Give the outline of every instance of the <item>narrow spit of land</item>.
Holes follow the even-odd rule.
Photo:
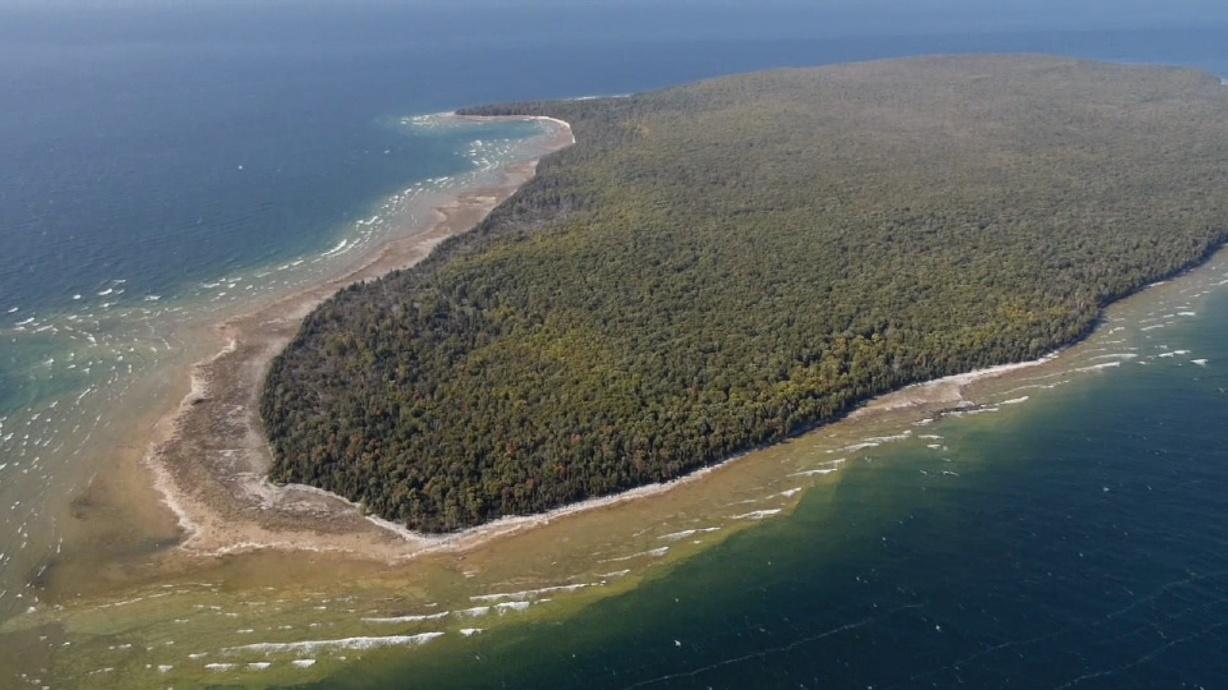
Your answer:
[[[388,243],[359,269],[297,293],[221,325],[227,347],[194,367],[191,390],[177,409],[159,424],[146,462],[167,505],[173,510],[186,536],[183,546],[191,553],[217,555],[271,547],[361,553],[386,560],[438,546],[438,540],[416,537],[370,519],[349,500],[306,486],[274,486],[265,479],[271,462],[257,410],[258,393],[270,361],[291,340],[306,315],[336,292],[420,262],[442,241],[471,229],[533,176],[539,160],[535,159],[507,167],[497,182],[465,193],[436,209],[437,220],[420,232]],[[552,122],[549,137],[541,146],[542,156],[575,142],[565,122]]]

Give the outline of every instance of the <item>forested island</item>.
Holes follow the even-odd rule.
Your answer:
[[[1211,75],[1187,70],[1110,65],[1044,57],[975,56],[914,59],[741,75],[623,98],[515,104],[469,109],[471,115],[546,115],[571,122],[577,144],[542,161],[537,176],[469,233],[450,239],[416,267],[343,290],[314,311],[268,373],[260,408],[274,456],[271,478],[321,487],[360,502],[375,514],[430,533],[448,531],[672,478],[839,417],[867,398],[914,382],[1043,355],[1090,332],[1103,305],[1199,261],[1228,238],[1228,88]]]

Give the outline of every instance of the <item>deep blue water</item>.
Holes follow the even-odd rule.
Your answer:
[[[1203,303],[1188,294],[1131,313],[1113,338],[1102,335],[1060,375],[1035,380],[1055,390],[1031,389],[1031,399],[1005,413],[942,419],[924,430],[942,438],[938,452],[918,438],[857,453],[837,484],[811,488],[794,513],[742,533],[627,593],[597,603],[566,619],[532,625],[504,626],[467,640],[453,637],[336,674],[315,688],[546,688],[587,690],[793,688],[1023,688],[1099,690],[1228,687],[1228,449],[1223,442],[1228,397],[1228,267],[1221,261],[1212,280],[1223,282]]]
[[[333,246],[340,229],[409,181],[457,173],[468,164],[460,153],[472,134],[408,131],[398,118],[483,102],[639,91],[732,72],[942,52],[1047,52],[1111,60],[1189,65],[1228,75],[1228,29],[1207,25],[1197,13],[1170,17],[1163,29],[1134,30],[1120,17],[1083,10],[1077,23],[1031,19],[978,28],[929,16],[923,23],[881,11],[844,10],[831,25],[817,12],[705,11],[698,5],[626,17],[608,7],[539,11],[386,10],[359,15],[291,11],[278,4],[268,11],[48,13],[0,10],[0,329],[36,314],[73,309],[75,294],[94,295],[121,279],[129,295],[158,294],[169,300],[204,281]],[[1216,361],[1228,361],[1228,304],[1222,299],[1184,337],[1212,368],[1142,368],[1078,388],[1005,424],[955,424],[946,430],[962,463],[961,480],[938,486],[918,481],[906,451],[850,471],[834,493],[814,493],[792,517],[746,533],[660,579],[557,625],[501,629],[473,649],[448,641],[438,652],[351,673],[330,685],[370,687],[798,688],[971,687],[1228,687],[1228,663],[1222,653],[1228,609],[1224,488],[1228,483],[1222,440],[1225,381]],[[62,356],[61,343],[4,339],[0,348],[0,411],[70,391],[25,377],[29,363]]]
[[[1228,27],[909,34],[906,22],[883,19],[884,34],[873,34],[871,16],[843,20],[860,31],[854,36],[830,35],[830,27],[811,14],[666,12],[629,19],[607,10],[477,13],[405,10],[335,15],[290,12],[283,8],[261,13],[130,12],[75,15],[0,13],[0,330],[30,318],[81,307],[74,295],[93,296],[120,281],[129,299],[151,294],[174,297],[207,280],[333,246],[343,225],[365,215],[367,207],[409,181],[455,173],[469,164],[458,155],[469,134],[413,133],[395,125],[400,117],[495,101],[635,92],[733,72],[942,52],[1048,52],[1112,60],[1190,65],[1228,75]],[[39,368],[59,345],[27,339],[7,353],[0,351],[0,414],[72,390],[65,380],[49,385]]]
[[[501,31],[480,20],[402,12],[334,34],[292,13],[233,28],[214,17],[203,37],[191,35],[182,16],[161,28],[156,18],[95,23],[93,33],[80,23],[24,20],[0,31],[0,255],[0,323],[16,323],[33,309],[69,307],[72,296],[124,278],[130,292],[171,293],[187,284],[327,245],[341,224],[407,180],[457,171],[456,139],[410,136],[390,125],[397,117],[492,101],[618,93],[656,88],[714,75],[788,65],[807,65],[936,52],[993,51],[1052,52],[1119,60],[1190,64],[1228,73],[1224,51],[1228,30],[1088,31],[797,38],[806,28],[777,26],[784,38],[767,38],[768,20],[747,38],[704,37],[666,40],[667,27],[703,24],[703,17],[673,14],[617,35],[575,36],[567,30],[586,23],[572,13],[556,33],[538,15]]]

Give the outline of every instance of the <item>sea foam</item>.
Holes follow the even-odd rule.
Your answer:
[[[418,646],[443,636],[444,632],[427,632],[414,635],[361,636],[328,640],[313,640],[281,643],[265,642],[232,647],[225,649],[226,653],[241,653],[250,652],[268,654],[288,652],[305,652],[309,653],[332,650],[354,650],[359,651],[396,646]]]

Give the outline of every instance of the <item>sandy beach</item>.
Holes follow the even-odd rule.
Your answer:
[[[1224,253],[1217,254],[1192,274],[1108,307],[1099,327],[1078,343],[1035,361],[1002,365],[912,385],[868,401],[844,418],[782,442],[753,449],[665,484],[653,484],[544,513],[510,517],[449,535],[423,535],[366,515],[355,504],[311,486],[274,486],[265,477],[271,459],[256,408],[266,368],[314,306],[348,284],[414,264],[446,238],[472,227],[534,174],[536,160],[506,169],[500,180],[437,207],[437,221],[374,250],[355,271],[274,301],[200,333],[200,350],[213,352],[193,366],[191,376],[165,383],[184,394],[128,446],[134,456],[98,482],[75,506],[76,523],[87,532],[40,583],[40,604],[9,624],[7,640],[13,652],[0,653],[0,661],[39,654],[33,663],[91,681],[92,687],[132,687],[127,681],[151,672],[134,660],[167,661],[170,653],[157,645],[176,644],[175,672],[194,683],[247,652],[235,642],[260,626],[266,635],[257,643],[287,655],[301,643],[340,644],[384,632],[421,634],[416,625],[429,623],[435,635],[466,635],[474,615],[488,628],[525,619],[543,620],[636,587],[642,578],[657,574],[763,521],[793,513],[812,487],[843,483],[847,468],[896,443],[945,451],[944,439],[929,425],[942,417],[1005,411],[1076,376],[1096,376],[1119,365],[1129,351],[1114,334],[1171,309],[1161,306],[1175,292],[1195,290],[1199,298],[1220,283]],[[148,657],[133,656],[132,666],[99,685],[94,675],[121,649],[144,648]],[[571,143],[570,131],[560,126],[546,148],[555,151]],[[340,655],[311,667],[314,678],[327,673],[347,658]],[[525,591],[560,595],[503,600]],[[72,644],[72,653],[53,658],[57,646]],[[280,665],[300,679],[303,669]]]
[[[1099,377],[1136,350],[1121,338],[1138,337],[1175,303],[1190,304],[1223,282],[1224,253],[1190,275],[1109,307],[1100,326],[1086,339],[1048,358],[976,371],[911,386],[868,402],[851,416],[787,441],[746,453],[667,484],[647,486],[540,515],[510,518],[445,537],[424,537],[362,516],[356,506],[311,487],[272,488],[257,469],[238,465],[239,459],[267,462],[253,412],[241,404],[254,398],[258,381],[236,369],[249,346],[249,362],[267,361],[298,323],[287,310],[260,342],[246,343],[242,319],[229,322],[230,345],[201,363],[196,386],[164,424],[198,423],[204,427],[167,427],[172,433],[158,449],[167,455],[149,455],[187,527],[179,537],[115,565],[112,560],[73,566],[74,574],[59,576],[58,596],[12,623],[6,642],[69,676],[90,679],[91,687],[132,687],[127,681],[150,674],[139,663],[169,663],[192,684],[217,672],[203,663],[233,663],[237,655],[265,662],[266,652],[244,652],[240,642],[290,656],[300,643],[340,645],[377,635],[416,635],[428,626],[434,635],[463,636],[476,623],[486,629],[529,620],[553,620],[597,600],[624,592],[753,526],[793,512],[809,494],[811,506],[836,492],[810,492],[806,487],[842,485],[851,466],[870,466],[870,457],[897,443],[923,454],[945,452],[947,428],[933,423],[943,416],[1011,414],[1023,402],[1079,377]],[[148,651],[103,684],[93,675],[129,644]],[[311,667],[312,677],[322,677],[348,658],[335,655]],[[196,412],[207,405],[232,405],[232,414],[211,419]],[[281,658],[282,680],[305,677]],[[49,650],[71,642],[72,654],[52,659]],[[180,481],[204,481],[200,490],[180,490]],[[233,440],[246,433],[256,442],[247,450]],[[209,461],[205,467],[192,466],[192,452]],[[259,627],[262,637],[245,636]]]
[[[445,545],[461,545],[506,530],[508,526],[492,526],[479,533],[443,538],[412,534],[380,520],[366,518],[356,505],[330,493],[300,485],[276,486],[265,478],[271,459],[257,410],[260,385],[270,362],[294,335],[306,314],[343,287],[412,266],[423,259],[444,239],[469,230],[535,174],[537,159],[504,168],[499,182],[468,193],[435,209],[436,220],[422,231],[388,242],[357,269],[216,326],[226,347],[193,367],[189,391],[177,407],[157,421],[143,462],[166,506],[173,512],[182,533],[181,550],[192,555],[221,555],[267,548],[355,553],[384,560],[401,558]],[[543,149],[549,154],[575,142],[567,123],[553,120],[555,127]]]
[[[506,168],[499,183],[469,192],[435,209],[436,221],[419,232],[386,243],[356,270],[293,294],[216,326],[225,347],[193,367],[188,391],[176,408],[155,423],[141,465],[178,525],[179,537],[173,555],[208,558],[262,550],[332,553],[390,564],[436,552],[463,552],[500,537],[548,524],[559,518],[664,493],[724,469],[760,449],[752,449],[672,481],[587,500],[540,514],[508,517],[447,535],[422,534],[364,513],[359,506],[335,494],[305,485],[275,485],[266,478],[271,456],[258,413],[260,387],[270,362],[295,334],[303,318],[322,301],[349,284],[370,280],[421,261],[444,239],[469,230],[533,176],[539,158]],[[1015,378],[1061,357],[1057,352],[1033,361],[1003,365],[915,384],[865,402],[846,418],[859,424],[906,415],[940,414],[964,407],[966,389],[980,382]],[[533,117],[556,125],[544,151],[559,151],[575,142],[569,124],[553,118]],[[462,120],[480,121],[493,118],[450,116]]]
[[[425,258],[442,240],[472,228],[535,173],[537,159],[507,168],[500,183],[471,192],[435,209],[438,219],[423,231],[388,243],[357,270],[294,294],[218,326],[226,347],[193,367],[190,390],[175,410],[159,420],[144,463],[165,506],[173,512],[181,533],[178,552],[195,557],[214,557],[261,550],[328,552],[393,564],[433,552],[462,552],[501,537],[550,523],[562,517],[660,494],[723,469],[760,449],[753,449],[669,482],[647,485],[613,495],[591,499],[535,515],[512,516],[447,535],[422,534],[362,512],[360,506],[327,491],[304,485],[275,485],[265,477],[272,460],[258,414],[259,390],[269,363],[292,338],[304,317],[316,306],[343,287],[413,265]],[[846,418],[859,424],[900,415],[939,414],[964,407],[966,389],[980,382],[1015,378],[1061,357],[1057,351],[1034,361],[1002,365],[915,384],[865,402]],[[558,127],[546,148],[552,153],[574,143],[569,124],[552,118],[537,117]],[[461,115],[466,121],[487,119]]]

